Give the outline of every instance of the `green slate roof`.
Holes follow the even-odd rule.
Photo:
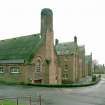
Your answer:
[[[1,62],[5,62],[7,60],[8,62],[8,59],[10,63],[10,61],[14,62],[16,60],[21,61],[21,63],[23,59],[25,62],[26,63],[30,62],[34,54],[35,54],[42,43],[43,42],[41,36],[40,38],[40,34],[34,34],[32,35],[24,36],[10,39],[2,40],[0,42],[0,60]]]
[[[72,54],[76,51],[76,47],[77,47],[76,43],[72,42],[66,42],[64,43],[60,43],[55,46],[55,48],[58,56],[59,55],[65,55]]]

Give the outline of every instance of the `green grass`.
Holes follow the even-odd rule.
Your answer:
[[[0,100],[0,105],[17,105],[16,102],[17,101],[5,100]],[[20,105],[27,105],[25,104],[17,104]]]

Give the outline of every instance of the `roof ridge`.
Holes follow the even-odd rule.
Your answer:
[[[19,36],[11,38],[4,39],[0,40],[1,41],[3,41],[15,39],[19,38],[32,36],[37,36],[41,34],[39,33],[35,34],[32,34],[23,36]]]
[[[69,42],[62,42],[57,44],[65,44],[72,43],[76,43],[73,41]]]
[[[0,51],[1,49],[0,54],[0,59],[24,59],[27,64],[27,60],[30,60],[30,56],[32,56],[31,59],[32,59],[33,55],[32,57],[33,54],[36,54],[37,51],[39,46],[42,45],[43,40],[41,39],[44,39],[39,36],[41,34],[34,34],[30,35],[18,37],[15,39],[16,38],[8,39],[7,41],[7,39],[3,41],[0,41]]]

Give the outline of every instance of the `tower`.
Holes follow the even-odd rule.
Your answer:
[[[44,8],[43,10],[42,8],[41,15],[41,34],[42,36],[46,35],[47,32],[53,32],[53,15],[52,10],[48,8]]]
[[[56,79],[56,68],[55,59],[54,44],[54,40],[53,35],[54,37],[53,28],[53,15],[52,10],[48,8],[44,8],[43,10],[42,8],[41,15],[41,36],[44,40],[45,44],[45,52],[46,66],[47,66],[45,70],[45,74],[46,80],[45,78],[46,83],[53,84],[55,84],[57,80]]]

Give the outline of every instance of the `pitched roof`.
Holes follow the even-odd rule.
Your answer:
[[[76,43],[72,42],[66,42],[64,43],[60,43],[55,46],[55,48],[58,56],[59,55],[66,55],[74,53],[76,49],[76,45],[77,47]]]
[[[31,35],[25,36],[9,39],[3,40],[0,41],[0,60],[1,62],[5,62],[7,59],[7,63],[9,59],[9,62],[14,62],[15,60],[22,61],[23,63],[23,59],[26,63],[30,61],[35,53],[38,49],[39,47],[42,43],[43,42],[41,36],[40,38],[40,34],[35,34]]]

